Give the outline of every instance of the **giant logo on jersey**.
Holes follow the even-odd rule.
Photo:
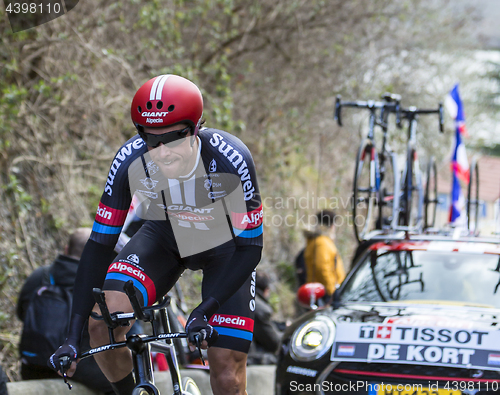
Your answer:
[[[214,133],[212,137],[209,141],[213,147],[218,147],[219,152],[223,154],[233,166],[233,167],[237,169],[237,172],[241,180],[244,193],[244,200],[247,201],[253,198],[255,190],[252,181],[246,161],[244,159],[242,154],[226,142],[223,137],[219,133]]]

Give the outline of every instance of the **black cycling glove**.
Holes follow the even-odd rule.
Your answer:
[[[200,336],[199,340],[201,341],[206,340],[209,346],[213,345],[218,339],[218,332],[207,322],[218,309],[220,304],[213,297],[209,297],[193,310],[188,319],[186,326],[186,331],[188,335],[188,341],[193,344],[196,344],[196,336]]]
[[[47,362],[48,366],[59,372],[61,368],[60,363],[60,358],[65,356],[69,357],[69,365],[78,358],[80,352],[79,347],[82,327],[85,322],[84,318],[76,314],[72,316],[68,336],[65,341],[51,356]]]

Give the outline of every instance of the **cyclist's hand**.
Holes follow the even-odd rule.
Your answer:
[[[62,376],[62,372],[61,369],[64,368],[68,377],[72,377],[76,369],[77,362],[77,358],[79,353],[79,348],[76,341],[72,341],[67,338],[63,345],[58,348],[55,352],[49,359],[47,363],[49,367],[50,367],[58,372],[58,374]],[[61,361],[65,361],[62,367],[61,365]]]
[[[205,349],[209,347],[215,343],[218,337],[217,331],[209,324],[204,312],[196,309],[190,314],[186,327],[186,331],[188,336],[189,347],[191,351],[196,351],[197,341],[196,337],[199,337],[199,341],[201,342],[201,348]]]

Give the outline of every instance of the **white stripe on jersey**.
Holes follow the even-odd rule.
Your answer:
[[[192,227],[191,226],[190,222],[181,220],[178,220],[178,225],[182,227],[188,228]]]
[[[181,190],[179,181],[176,179],[168,179],[170,195],[171,195],[172,204],[178,204],[182,205],[183,203]]]
[[[196,179],[194,174],[191,178],[183,182],[184,190],[185,201],[187,205],[191,206],[196,207],[195,188],[195,181]]]
[[[211,230],[207,227],[206,223],[202,223],[194,222],[194,225],[196,229],[201,230]]]

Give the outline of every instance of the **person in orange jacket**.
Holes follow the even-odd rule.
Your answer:
[[[336,213],[330,210],[322,210],[315,215],[318,221],[314,229],[305,232],[307,242],[304,254],[306,270],[306,282],[317,282],[321,283],[325,286],[327,295],[330,296],[344,279],[346,274],[343,262],[337,248],[334,243],[335,233],[335,221]]]

